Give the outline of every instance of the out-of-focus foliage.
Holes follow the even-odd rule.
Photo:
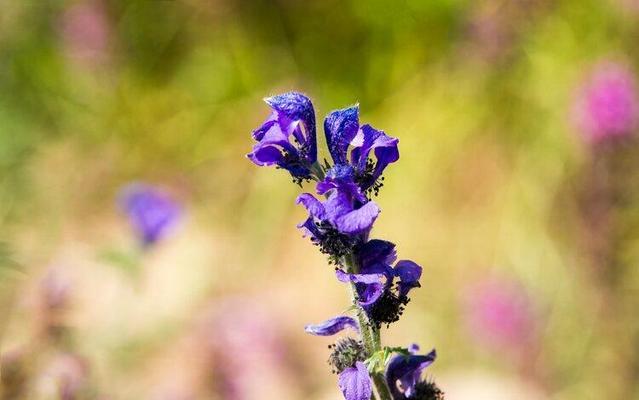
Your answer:
[[[325,262],[294,228],[305,213],[293,205],[297,191],[284,172],[257,168],[244,158],[251,145],[250,132],[268,115],[262,97],[289,90],[302,90],[312,98],[321,118],[330,111],[359,101],[364,121],[400,139],[401,161],[389,169],[378,201],[383,211],[373,234],[398,243],[398,251],[424,265],[423,284],[403,319],[383,335],[392,343],[437,347],[439,357],[433,371],[449,399],[632,399],[639,396],[639,322],[635,315],[639,285],[639,215],[637,126],[630,123],[621,140],[590,141],[573,113],[593,73],[603,65],[623,65],[631,97],[638,64],[639,7],[634,0],[436,0],[381,1],[61,0],[3,2],[0,20],[0,365],[3,399],[211,399],[329,399],[338,393],[325,361],[328,351],[303,333],[303,326],[341,312],[348,299]],[[185,217],[171,235],[143,249],[117,204],[119,189],[134,180],[163,186],[182,205]],[[636,112],[632,100],[608,101],[592,100],[609,118]]]

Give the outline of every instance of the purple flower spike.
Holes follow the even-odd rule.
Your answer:
[[[305,327],[305,331],[310,334],[318,336],[331,336],[339,332],[348,327],[350,327],[359,333],[359,326],[357,322],[352,318],[347,316],[338,316],[323,322],[319,324],[313,325],[310,324]]]
[[[135,183],[127,186],[123,189],[120,198],[120,206],[127,215],[132,226],[140,238],[144,246],[149,246],[154,244],[159,240],[166,236],[175,226],[179,220],[182,214],[182,210],[179,204],[165,192],[158,188],[153,186],[141,183]]]
[[[253,137],[258,143],[254,145],[253,151],[246,156],[256,164],[262,166],[269,166],[273,165],[288,170],[294,178],[307,179],[311,177],[311,166],[317,161],[317,152],[315,118],[314,110],[311,100],[302,94],[295,92],[291,92],[267,98],[264,101],[273,109],[272,113],[262,125],[253,132]]]
[[[346,400],[370,400],[372,393],[372,383],[367,369],[364,363],[360,361],[357,361],[354,367],[344,369],[339,375],[339,379],[338,384]]]
[[[386,373],[386,379],[394,400],[398,400],[409,399],[414,393],[417,385],[421,378],[422,371],[436,360],[436,352],[434,348],[431,352],[426,355],[405,355],[399,354],[392,357],[387,366]],[[418,349],[418,347],[412,346],[413,349]]]

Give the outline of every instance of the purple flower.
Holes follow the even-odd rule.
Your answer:
[[[357,243],[362,242],[366,239],[380,211],[376,203],[367,200],[352,180],[339,175],[329,175],[326,180],[318,184],[318,193],[328,196],[325,201],[320,201],[311,194],[303,193],[297,199],[297,204],[302,204],[309,213],[309,218],[298,226],[306,235],[310,236],[312,242],[320,246],[320,250],[325,253],[338,258],[348,254]]]
[[[372,393],[372,382],[364,362],[358,361],[355,366],[347,368],[340,373],[338,381],[339,382],[339,386],[346,400],[370,400]]]
[[[305,327],[305,332],[318,336],[331,336],[341,331],[347,327],[350,327],[359,332],[359,326],[357,322],[352,318],[347,316],[337,316],[319,324],[313,325],[310,324]]]
[[[416,353],[420,348],[416,345],[412,345],[410,349],[410,355],[399,354],[392,357],[387,366],[385,376],[394,400],[398,400],[422,397],[415,396],[420,389],[420,384],[427,385],[429,383],[421,381],[421,377],[423,370],[434,362],[436,358],[436,353],[435,349],[425,355],[417,355]]]
[[[591,75],[578,92],[578,97],[574,105],[574,116],[577,127],[590,141],[597,142],[609,138],[626,136],[632,134],[637,125],[639,114],[639,101],[637,97],[635,80],[632,72],[623,65],[610,62],[603,62],[596,66]]]
[[[366,358],[367,354],[361,342],[349,338],[339,340],[335,345],[328,346],[334,350],[329,359],[329,363],[333,366],[335,372],[339,373],[338,382],[340,388],[346,400],[370,400],[372,393],[372,382],[367,369],[363,362]],[[341,331],[349,326],[359,332],[359,325],[353,318],[345,316],[338,316],[316,325],[307,325],[305,329],[307,333],[322,336],[331,336]]]
[[[141,183],[135,183],[127,186],[123,189],[120,198],[120,206],[127,215],[132,226],[140,238],[143,245],[148,246],[152,245],[169,233],[179,220],[182,214],[182,210],[179,204],[165,192],[156,187]]]
[[[263,124],[253,132],[253,137],[258,143],[254,145],[253,151],[246,156],[258,166],[268,166],[273,165],[288,170],[294,178],[307,179],[311,177],[311,168],[317,159],[315,116],[311,99],[296,91],[270,97],[264,101],[274,110]]]
[[[382,131],[377,130],[368,125],[359,126],[359,107],[355,106],[331,112],[326,118],[324,124],[326,138],[330,153],[336,165],[349,164],[353,166],[353,179],[365,193],[373,190],[376,194],[382,185],[380,178],[387,165],[399,159],[398,144],[398,139],[388,136]],[[369,159],[373,154],[376,161]],[[350,147],[350,159],[348,153]]]
[[[387,324],[397,321],[402,313],[404,307],[408,302],[408,294],[411,289],[420,286],[419,280],[422,273],[422,268],[414,262],[407,260],[399,260],[394,267],[390,265],[396,260],[395,244],[387,241],[373,239],[356,247],[354,252],[358,269],[357,273],[346,273],[340,269],[336,269],[336,277],[342,282],[354,282],[358,295],[358,301],[376,325]],[[398,283],[393,282],[398,277]]]

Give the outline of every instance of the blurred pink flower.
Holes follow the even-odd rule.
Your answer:
[[[58,338],[65,330],[67,316],[71,303],[71,297],[73,289],[73,285],[71,280],[67,273],[62,269],[58,267],[54,267],[49,269],[39,283],[36,294],[38,324],[43,335],[50,338]]]
[[[71,400],[78,399],[86,387],[88,382],[89,367],[87,361],[74,354],[67,353],[58,356],[53,361],[48,371],[48,375],[57,383],[58,392],[60,400]]]
[[[626,136],[631,134],[637,125],[639,114],[639,101],[637,97],[635,80],[632,72],[622,64],[610,62],[600,62],[594,69],[591,74],[578,91],[573,110],[576,126],[589,141],[597,142],[609,138]]]
[[[90,0],[83,2],[78,2],[67,10],[63,15],[61,21],[61,34],[66,54],[72,59],[88,66],[94,66],[102,63],[106,60],[109,44],[110,28],[108,19],[103,5],[98,0]]]
[[[469,334],[481,344],[501,349],[504,345],[513,350],[518,350],[529,346],[536,335],[537,327],[537,314],[531,298],[527,295],[523,287],[515,281],[503,279],[488,279],[472,286],[468,291],[465,300],[465,311],[466,322],[469,329]]]
[[[61,270],[54,268],[50,268],[40,283],[40,296],[41,306],[44,310],[49,311],[64,309],[68,306],[72,284],[68,276],[61,272]]]
[[[199,331],[201,351],[206,351],[213,360],[213,366],[217,389],[224,399],[244,400],[256,398],[261,393],[279,393],[277,397],[282,395],[282,382],[286,381],[285,350],[281,331],[273,312],[258,302],[247,299],[236,298],[227,300],[214,306],[202,319]]]

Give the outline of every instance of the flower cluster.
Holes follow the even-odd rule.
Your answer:
[[[297,226],[329,259],[329,263],[334,265],[337,279],[352,286],[353,308],[358,318],[342,315],[316,325],[308,325],[305,330],[312,335],[331,336],[349,327],[359,334],[359,339],[344,338],[329,347],[332,351],[328,361],[335,373],[339,374],[339,387],[347,400],[370,400],[373,395],[373,386],[381,400],[414,399],[443,399],[443,394],[432,382],[420,381],[421,372],[435,360],[435,350],[426,355],[415,354],[417,348],[381,348],[379,329],[399,320],[409,299],[411,289],[420,287],[422,268],[411,260],[398,260],[394,243],[368,237],[381,210],[372,198],[378,195],[384,180],[383,174],[388,165],[399,160],[398,139],[359,121],[359,109],[358,105],[330,112],[324,120],[324,130],[332,164],[326,160],[320,165],[317,154],[315,114],[311,100],[299,93],[292,92],[265,99],[273,111],[261,126],[252,133],[256,143],[247,157],[259,166],[274,166],[288,171],[296,183],[316,181],[315,193],[302,193],[296,201],[308,211],[308,218]]]

